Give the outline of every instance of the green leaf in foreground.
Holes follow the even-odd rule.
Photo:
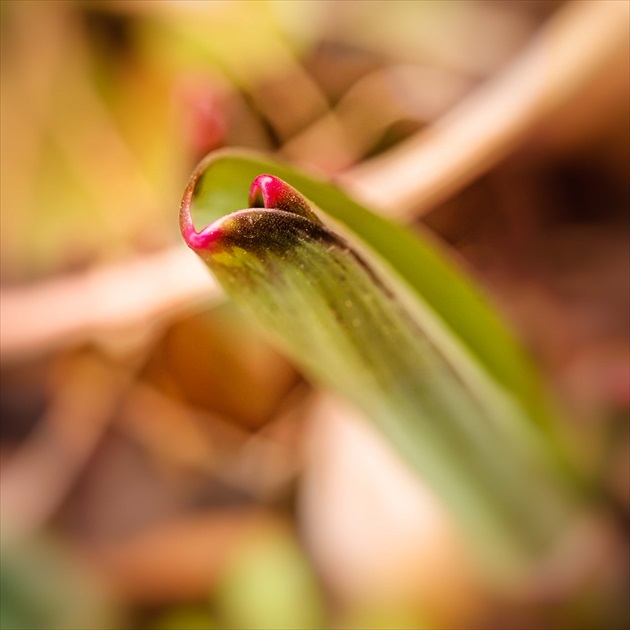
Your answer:
[[[525,567],[560,534],[573,510],[572,496],[555,464],[553,449],[545,434],[518,405],[508,404],[469,355],[458,353],[457,344],[433,319],[432,310],[423,313],[400,300],[362,256],[322,223],[299,192],[271,175],[256,176],[243,208],[221,216],[199,232],[192,223],[191,208],[200,199],[207,210],[207,172],[201,169],[194,175],[182,203],[181,226],[185,241],[210,267],[232,298],[254,317],[277,342],[314,379],[348,398],[371,418],[387,438],[443,499],[462,528],[474,538],[483,557],[506,575]]]
[[[280,178],[296,189],[365,245],[379,260],[408,289],[434,331],[448,338],[449,351],[456,352],[459,365],[470,355],[475,366],[480,366],[499,388],[535,421],[544,425],[549,421],[548,401],[542,391],[538,377],[523,349],[488,302],[479,287],[468,279],[444,254],[429,234],[417,235],[362,206],[334,186],[260,154],[237,149],[228,149],[210,154],[195,170],[185,195],[182,210],[191,209],[195,225],[204,227],[236,209],[248,207],[248,191],[250,183],[263,172]]]

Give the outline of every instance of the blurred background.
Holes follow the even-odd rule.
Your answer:
[[[630,155],[629,5],[623,1],[312,2],[308,1],[1,1],[1,244],[0,625],[3,629],[65,628],[186,630],[221,628],[459,629],[620,628],[627,610],[628,544],[614,527],[597,526],[577,550],[568,542],[559,557],[517,592],[498,592],[483,582],[459,533],[438,502],[349,408],[314,388],[242,321],[178,235],[177,210],[189,173],[208,151],[231,146],[262,150],[337,182],[385,213],[434,233],[478,276],[528,347],[565,410],[576,442],[627,523],[630,495],[629,241]]]

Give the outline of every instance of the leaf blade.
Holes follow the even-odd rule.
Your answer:
[[[296,207],[242,209],[222,216],[188,241],[214,272],[231,296],[273,335],[277,344],[315,380],[344,395],[369,416],[412,465],[437,490],[458,517],[502,567],[518,565],[535,550],[545,546],[572,509],[573,501],[555,466],[553,448],[525,416],[503,406],[500,397],[477,395],[474,380],[465,380],[445,340],[418,321],[359,254],[307,210],[297,191],[285,191]],[[190,227],[186,216],[181,222],[186,236]],[[193,196],[189,190],[185,201]]]
[[[279,162],[252,152],[231,149],[214,153],[198,167],[196,174],[199,178],[194,213],[204,225],[235,209],[247,207],[247,192],[250,181],[263,172],[279,177],[297,189],[335,220],[343,225],[382,259],[422,301],[484,368],[494,381],[518,401],[532,419],[543,424],[548,423],[551,413],[535,369],[512,333],[490,305],[482,290],[447,258],[438,243],[427,234],[418,235],[372,212],[347,196],[332,185],[309,176]]]

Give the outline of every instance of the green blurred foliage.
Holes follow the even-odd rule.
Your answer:
[[[110,600],[106,596],[93,575],[74,558],[72,552],[52,539],[35,539],[15,545],[3,540],[0,556],[0,629],[5,630],[89,630],[114,630],[121,627],[122,619]]]
[[[281,531],[261,531],[244,543],[237,551],[217,591],[216,604],[221,618],[229,630],[309,630],[325,627],[322,595],[314,575],[313,570],[298,543],[291,534]]]
[[[151,626],[151,630],[214,630],[220,628],[216,624],[215,620],[206,607],[198,606],[175,607],[161,614]]]

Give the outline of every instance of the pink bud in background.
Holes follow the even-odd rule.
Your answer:
[[[224,99],[223,90],[206,77],[186,77],[179,80],[175,87],[175,99],[180,128],[185,148],[188,150],[193,160],[197,161],[207,153],[224,145],[228,126],[227,114]]]

